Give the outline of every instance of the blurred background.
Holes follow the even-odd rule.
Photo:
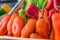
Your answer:
[[[9,13],[14,6],[15,6],[18,1],[19,0],[0,0],[0,16],[5,15],[3,14]]]
[[[1,7],[3,3],[7,3],[10,7],[12,7],[16,4],[18,0],[0,0],[0,7]]]

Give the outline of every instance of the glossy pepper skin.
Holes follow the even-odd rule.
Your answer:
[[[55,11],[59,11],[58,4],[57,0],[54,0],[54,8],[57,10]]]
[[[39,1],[35,0],[25,0],[26,2],[26,10],[27,8],[28,7],[30,3],[32,3],[37,6],[37,5]]]
[[[7,25],[9,20],[11,16],[12,15],[6,14],[0,22],[0,35],[5,35],[7,32]]]
[[[30,12],[27,14],[29,14],[35,18],[37,19],[38,17],[38,13],[39,9],[32,3],[30,3],[26,10],[26,11]]]
[[[52,8],[49,12],[49,13],[48,17],[51,23],[52,20],[51,19],[53,14],[55,13],[55,10]]]
[[[46,9],[49,10],[52,8],[53,4],[53,0],[48,0],[48,2],[46,6]]]
[[[52,16],[52,24],[54,32],[54,40],[60,40],[60,13],[54,13]]]

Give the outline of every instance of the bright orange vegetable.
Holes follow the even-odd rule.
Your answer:
[[[54,40],[60,40],[60,13],[54,13],[52,16],[52,22],[54,33]]]
[[[45,21],[47,25],[47,30],[49,36],[50,34],[51,27],[50,22],[47,15],[48,15],[47,11],[44,9],[40,10],[39,11],[38,18],[39,20],[42,15],[43,17],[44,22]]]
[[[14,20],[12,27],[12,32],[14,37],[20,37],[21,35],[21,31],[24,26],[24,22],[23,18],[22,18],[19,16],[17,16]]]
[[[34,29],[36,25],[36,20],[34,19],[29,19],[27,23],[23,29],[22,29],[21,33],[21,37],[24,38],[28,38],[30,34],[30,33],[34,32]]]
[[[48,38],[47,27],[47,26],[44,20],[42,19],[38,19],[36,25],[36,33],[43,37],[44,38]]]
[[[14,20],[17,15],[17,13],[16,13],[12,14],[12,15],[7,25],[8,35],[12,36],[12,25]]]
[[[6,14],[3,18],[0,23],[0,35],[5,35],[5,34],[7,31],[7,25],[9,20],[11,16],[8,14]]]
[[[35,33],[31,33],[33,34],[30,34],[30,38],[39,39],[44,39],[42,37]]]
[[[40,35],[41,36],[43,36],[43,38],[48,38],[48,36],[50,32],[50,24],[48,19],[47,12],[43,10],[40,10],[39,12],[38,19],[36,25],[36,33]]]

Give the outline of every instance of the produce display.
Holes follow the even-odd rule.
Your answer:
[[[16,8],[12,14],[13,15],[7,14],[5,14],[5,15],[1,21],[0,22],[0,36],[5,36],[3,35],[17,37],[24,38],[28,38],[41,39],[47,39],[56,40],[60,40],[60,31],[59,33],[60,27],[60,8],[59,10],[60,6],[59,3],[60,5],[60,0],[37,0],[39,1],[35,0],[25,0],[25,4],[24,8],[18,7]],[[6,11],[1,11],[2,10],[4,9],[2,9],[0,10],[1,12],[3,15],[5,12]],[[8,12],[10,10],[10,6],[8,10],[6,9]],[[3,6],[3,8],[4,8],[4,7]]]

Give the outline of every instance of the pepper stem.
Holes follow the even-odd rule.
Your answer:
[[[44,8],[43,11],[40,17],[40,19],[42,19],[44,14]]]

